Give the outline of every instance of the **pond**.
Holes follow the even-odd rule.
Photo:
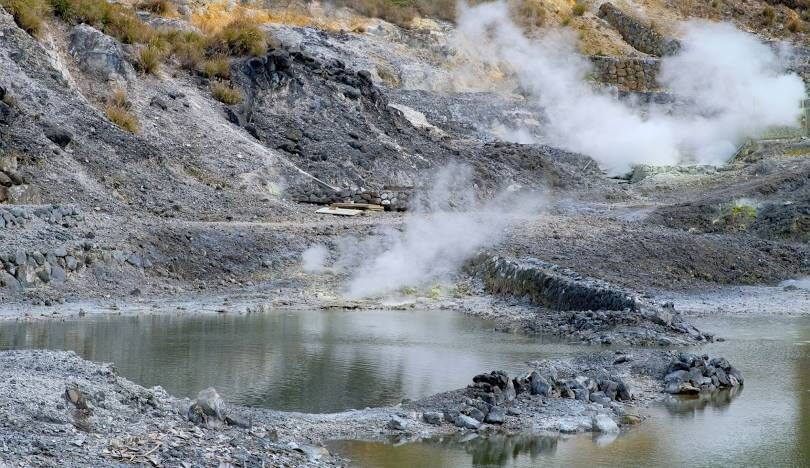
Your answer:
[[[449,311],[401,310],[299,310],[244,314],[163,314],[135,316],[93,315],[66,321],[0,321],[0,349],[42,348],[72,350],[89,360],[114,363],[122,376],[147,387],[159,385],[175,396],[195,397],[199,390],[212,386],[230,403],[304,412],[329,412],[395,404],[406,398],[418,398],[467,385],[474,374],[491,370],[525,371],[529,360],[567,356],[592,348],[567,344],[555,339],[494,332],[495,323]]]
[[[690,399],[674,398],[649,410],[650,418],[640,426],[614,438],[583,435],[562,439],[526,435],[467,440],[451,437],[400,445],[352,441],[337,441],[329,448],[352,459],[356,465],[388,468],[412,466],[451,467],[476,466],[528,467],[541,465],[592,466],[810,466],[810,318],[739,318],[698,319],[697,327],[721,331],[728,341],[706,345],[701,349],[712,355],[723,355],[744,373],[746,379],[744,389],[731,400],[726,394],[716,398]]]

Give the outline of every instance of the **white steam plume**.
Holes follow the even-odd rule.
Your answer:
[[[439,171],[431,181],[431,188],[414,202],[399,228],[391,228],[377,236],[365,239],[343,238],[336,243],[337,259],[330,271],[349,273],[350,278],[345,292],[348,297],[369,297],[395,293],[405,287],[425,286],[449,278],[460,269],[464,262],[482,248],[496,244],[509,226],[523,219],[540,208],[542,198],[537,194],[505,191],[487,202],[478,200],[474,194],[470,167],[453,164]],[[304,256],[315,257],[311,247]]]
[[[798,75],[785,73],[776,52],[751,35],[740,31],[730,24],[690,21],[682,25],[681,49],[676,56],[663,58],[658,82],[689,103],[689,109],[670,113],[654,106],[641,109],[593,87],[584,79],[591,68],[588,60],[576,53],[574,33],[568,30],[549,30],[537,39],[529,40],[511,20],[506,4],[500,1],[471,7],[461,4],[454,46],[471,59],[507,70],[515,75],[524,91],[544,109],[546,121],[545,136],[547,143],[592,156],[611,174],[621,173],[638,163],[662,165],[689,162],[712,164],[722,163],[731,156],[743,139],[774,126],[795,126],[800,112],[800,102],[805,96],[804,85]],[[519,133],[524,141],[526,133]]]

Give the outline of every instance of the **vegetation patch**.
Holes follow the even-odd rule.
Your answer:
[[[230,105],[236,104],[242,101],[242,96],[239,91],[226,84],[218,82],[213,82],[211,88],[212,96],[220,102]]]
[[[218,56],[204,61],[202,67],[203,73],[210,78],[230,79],[230,60],[226,57],[222,56]]]
[[[174,17],[178,15],[177,11],[173,3],[169,0],[145,0],[138,3],[136,7],[141,10],[150,12],[157,15],[169,17]]]
[[[47,0],[0,0],[0,5],[10,13],[19,27],[34,36],[40,36],[44,28],[44,24],[43,19],[49,15],[51,8]]]
[[[148,46],[141,48],[138,52],[136,60],[136,65],[138,69],[148,74],[156,74],[159,68],[162,58],[162,52],[158,46],[150,44]]]
[[[105,112],[108,118],[114,123],[121,128],[132,133],[136,133],[139,129],[139,125],[137,117],[130,111],[131,105],[125,91],[119,89],[114,91],[107,101]]]

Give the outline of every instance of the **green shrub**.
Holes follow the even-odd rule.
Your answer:
[[[575,16],[581,16],[587,11],[588,7],[583,1],[577,1],[572,8],[572,15]]]
[[[242,96],[239,91],[223,83],[216,82],[211,85],[212,94],[214,98],[223,103],[231,105],[241,102]]]

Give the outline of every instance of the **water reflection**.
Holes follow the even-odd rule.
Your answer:
[[[692,397],[673,397],[644,411],[650,417],[639,426],[614,437],[575,436],[555,443],[547,450],[518,450],[516,456],[508,456],[512,442],[501,440],[471,441],[467,444],[484,444],[478,453],[473,446],[439,445],[426,442],[411,444],[406,451],[418,460],[430,452],[437,461],[428,466],[449,467],[492,466],[525,467],[542,465],[557,466],[657,467],[774,466],[810,466],[810,344],[810,317],[742,319],[724,317],[720,319],[700,321],[698,328],[721,330],[728,341],[706,345],[694,351],[724,356],[744,373],[745,387]],[[338,452],[356,461],[355,466],[394,467],[386,462],[389,453],[402,453],[406,449],[380,444],[368,452],[351,445],[335,447]]]
[[[738,396],[742,391],[744,387],[735,387],[708,393],[704,392],[697,395],[687,395],[669,396],[665,398],[664,405],[673,415],[684,416],[695,416],[695,413],[704,410],[709,406],[715,409],[721,410],[731,404],[732,400]]]
[[[523,434],[512,435],[498,434],[483,437],[473,433],[423,439],[418,443],[407,443],[403,444],[359,441],[334,441],[328,445],[330,449],[351,458],[355,466],[372,466],[380,468],[400,468],[418,466],[417,461],[431,460],[426,466],[441,468],[471,465],[476,468],[493,467],[516,467],[537,466],[542,455],[552,453],[557,449],[558,437]]]
[[[201,389],[214,385],[228,401],[248,405],[313,412],[324,412],[397,403],[404,397],[415,398],[466,385],[472,375],[492,369],[525,370],[525,361],[546,357],[568,356],[580,349],[556,341],[493,332],[494,323],[447,311],[304,311],[239,315],[162,315],[133,317],[95,316],[64,322],[0,322],[0,349],[23,348],[70,349],[91,360],[113,362],[124,376],[145,386],[160,385],[177,396],[194,396]]]

